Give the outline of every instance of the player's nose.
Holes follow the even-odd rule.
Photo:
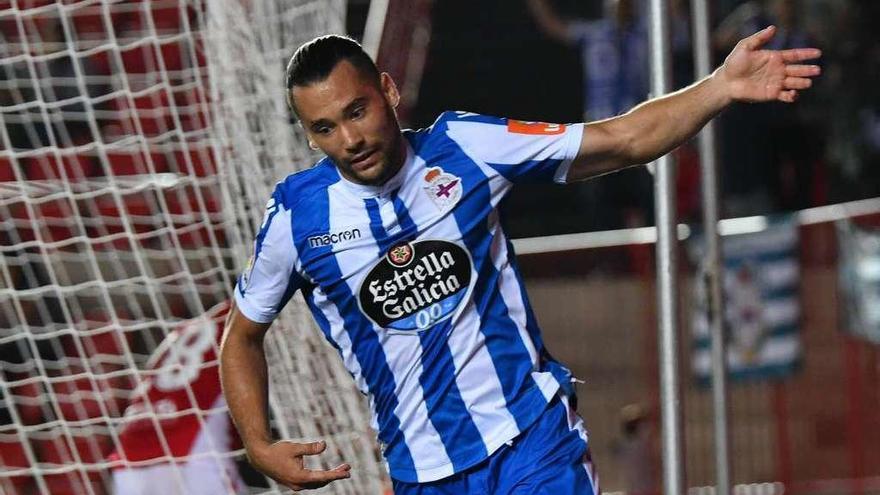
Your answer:
[[[343,145],[348,153],[357,153],[364,147],[364,136],[353,126],[340,126],[340,133],[343,141]]]

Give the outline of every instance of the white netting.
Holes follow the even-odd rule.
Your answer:
[[[152,406],[145,392],[156,375],[150,358],[165,338],[231,295],[235,274],[243,267],[274,182],[314,161],[303,139],[289,123],[282,90],[284,60],[298,44],[318,34],[343,31],[344,0],[157,0],[151,1],[69,0],[0,1],[0,247],[2,254],[0,270],[0,493],[110,493],[112,468],[133,464],[107,457],[122,448],[123,412],[132,402],[145,402],[148,421],[164,434],[164,421],[181,421],[188,414],[206,427],[211,406],[170,413]],[[267,347],[271,365],[273,422],[282,437],[294,439],[327,438],[330,448],[322,460],[325,467],[344,461],[354,464],[354,480],[329,485],[327,493],[380,493],[384,482],[383,470],[377,461],[365,406],[334,350],[324,343],[297,297],[274,326]],[[174,439],[158,438],[168,463]],[[198,391],[185,387],[194,405]],[[217,366],[211,355],[202,367]]]

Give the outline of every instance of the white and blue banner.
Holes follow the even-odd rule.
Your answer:
[[[798,225],[791,216],[767,217],[767,227],[754,232],[723,236],[722,244],[724,270],[725,326],[727,367],[731,379],[760,379],[786,376],[794,371],[802,357],[802,345],[799,333],[801,312],[799,293],[800,273],[798,257]],[[692,324],[693,336],[693,371],[699,380],[709,379],[711,372],[710,336],[708,321],[708,304],[703,277],[697,277],[695,284],[695,300]],[[704,244],[702,236],[696,236],[690,251],[699,266],[703,258]]]
[[[880,230],[876,229],[869,230],[855,225],[850,220],[841,220],[836,223],[838,237],[839,255],[838,262],[842,325],[845,330],[873,342],[880,344]]]

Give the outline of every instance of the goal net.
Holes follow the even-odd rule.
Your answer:
[[[344,31],[344,0],[0,0],[0,320],[0,493],[111,494],[114,471],[168,464],[182,493],[186,463],[213,461],[225,466],[244,455],[239,445],[212,437],[184,454],[174,425],[189,424],[199,433],[212,430],[216,416],[225,416],[225,404],[206,400],[200,385],[217,365],[216,325],[203,325],[231,295],[235,280],[248,258],[265,203],[278,179],[315,161],[302,135],[290,124],[283,93],[285,60],[296,46],[316,35]],[[303,302],[295,298],[272,327],[266,346],[270,367],[270,407],[277,436],[293,440],[326,439],[329,447],[314,467],[352,463],[353,478],[324,488],[325,493],[381,493],[387,480],[375,447],[366,405],[335,353],[315,329]],[[131,437],[124,432],[139,420],[158,450],[153,456],[129,457]],[[178,394],[173,408],[151,393],[162,384]],[[251,491],[279,492],[272,483],[268,488],[251,487]]]

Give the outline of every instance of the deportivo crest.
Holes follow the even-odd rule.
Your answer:
[[[454,243],[440,240],[425,240],[393,246],[370,270],[362,282],[358,291],[358,302],[363,313],[379,327],[401,331],[424,330],[452,317],[465,300],[470,287],[473,269],[470,255],[465,249]]]
[[[441,211],[447,210],[458,202],[462,194],[461,178],[445,172],[440,167],[435,167],[428,170],[424,176],[425,185],[423,187],[428,196]]]

